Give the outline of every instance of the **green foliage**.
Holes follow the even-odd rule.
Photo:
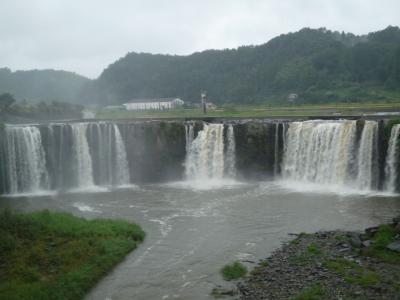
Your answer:
[[[6,111],[15,101],[14,97],[10,94],[9,93],[5,93],[0,95],[0,113]]]
[[[322,252],[318,246],[319,245],[317,245],[313,243],[309,244],[311,245],[308,245],[307,249],[308,253],[312,254],[313,255],[321,255],[322,253]]]
[[[326,299],[326,292],[322,286],[318,284],[316,284],[312,286],[304,289],[296,296],[293,298],[290,299],[294,300],[319,300]]]
[[[210,50],[186,56],[156,55],[145,53],[130,53],[106,68],[98,79],[88,84],[83,92],[83,97],[88,100],[99,101],[104,104],[123,103],[132,99],[154,98],[176,96],[193,103],[199,103],[200,89],[206,89],[210,101],[218,104],[231,103],[251,104],[260,103],[287,103],[287,94],[294,93],[299,95],[298,103],[381,101],[399,100],[400,82],[400,49],[399,45],[400,31],[399,27],[389,27],[384,30],[362,36],[329,31],[324,28],[316,29],[305,28],[297,32],[279,36],[262,45],[256,46],[244,46],[236,49]]]
[[[387,245],[395,240],[396,232],[396,231],[392,226],[388,225],[380,225],[378,231],[374,237],[374,247],[378,249],[384,249]]]
[[[51,213],[47,211],[23,214],[5,210],[0,213],[0,264],[2,268],[0,274],[0,299],[81,299],[84,295],[96,282],[100,278],[143,240],[144,234],[139,226],[122,221],[100,220],[86,220],[64,213]]]
[[[26,101],[21,101],[23,102],[18,102],[9,108],[9,112],[13,115],[22,117],[38,119],[64,119],[68,118],[79,119],[83,116],[81,114],[84,107],[79,104],[75,104],[53,101],[49,103],[42,101],[38,103],[29,103]]]
[[[227,280],[234,280],[242,277],[246,275],[247,271],[247,269],[244,265],[237,261],[233,263],[234,264],[224,266],[221,270],[221,273],[224,279]]]
[[[363,251],[363,254],[368,256],[377,257],[389,263],[393,263],[400,264],[400,255],[397,253],[386,248],[387,245],[395,240],[397,233],[393,227],[389,225],[380,225],[378,232],[374,235],[373,239],[374,243]]]
[[[347,260],[343,258],[340,258],[336,259],[329,260],[325,263],[325,267],[327,267],[327,268],[335,271],[342,275],[346,275],[348,270],[359,268],[359,267],[355,262]]]

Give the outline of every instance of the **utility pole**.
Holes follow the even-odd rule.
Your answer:
[[[207,114],[206,99],[206,91],[201,91],[201,106],[204,114]]]

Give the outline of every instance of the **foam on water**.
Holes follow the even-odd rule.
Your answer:
[[[58,194],[58,192],[49,190],[37,190],[33,192],[25,192],[19,193],[5,194],[2,196],[7,197],[15,198],[20,197],[36,197],[49,196],[53,196]]]
[[[90,212],[99,213],[102,211],[97,210],[90,206],[79,202],[75,202],[72,206],[83,212]]]
[[[94,185],[90,186],[70,189],[66,191],[67,195],[69,193],[99,193],[110,192],[111,190],[110,188],[104,187]]]
[[[339,184],[332,184],[314,183],[306,181],[293,180],[287,179],[278,179],[273,182],[268,184],[274,184],[278,187],[290,192],[301,193],[305,193],[328,194],[336,194],[342,196],[362,195],[369,197],[377,196],[388,197],[395,197],[399,195],[397,194],[385,191],[369,190],[363,189],[359,189],[352,187]]]
[[[196,191],[218,190],[223,189],[234,189],[242,187],[247,184],[233,179],[225,178],[219,179],[203,179],[172,182],[164,184],[164,186],[181,189],[188,189]]]

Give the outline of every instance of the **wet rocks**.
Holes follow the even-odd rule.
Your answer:
[[[359,248],[363,245],[361,240],[360,235],[361,234],[353,232],[349,232],[345,235],[349,238],[349,243],[354,247]]]
[[[394,242],[393,242],[387,245],[387,248],[393,251],[400,252],[400,241],[396,241]]]

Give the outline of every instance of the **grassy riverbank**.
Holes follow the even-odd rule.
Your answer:
[[[400,101],[394,102],[374,102],[352,103],[338,103],[316,104],[290,104],[269,106],[263,105],[254,106],[228,105],[223,106],[215,110],[210,110],[206,116],[211,117],[242,118],[249,117],[272,117],[276,118],[283,117],[323,116],[332,116],[349,115],[360,116],[364,114],[370,114],[376,112],[391,112],[400,110]],[[146,118],[190,118],[205,117],[200,109],[176,109],[174,110],[158,111],[154,110],[142,111],[108,110],[101,110],[96,113],[96,118],[103,119],[123,119]]]
[[[87,220],[64,213],[57,213],[46,211],[31,213],[18,213],[5,210],[0,212],[0,299],[81,299],[88,290],[105,274],[119,262],[144,239],[144,233],[138,225],[118,220]]]

